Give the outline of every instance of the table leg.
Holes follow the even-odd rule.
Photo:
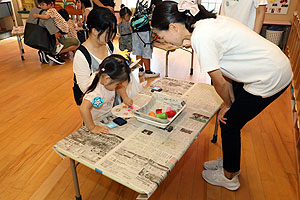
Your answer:
[[[82,200],[82,197],[81,196],[79,187],[77,174],[76,169],[75,162],[74,160],[70,158],[70,163],[72,171],[74,185],[76,194],[75,198],[77,199],[75,200]]]
[[[22,40],[23,40],[21,35],[20,37],[19,35],[20,39],[20,42],[22,50],[22,53],[25,53]]]
[[[191,57],[191,62],[190,75],[193,75],[193,59],[194,55],[193,57],[194,53],[194,51],[192,48]]]
[[[21,56],[21,59],[24,60],[24,56],[23,55],[24,51],[22,43],[22,39],[20,35],[17,35],[17,39],[18,43]]]
[[[167,50],[166,55],[166,66],[165,73],[165,77],[168,77],[168,60],[169,52],[171,51]]]
[[[211,141],[212,143],[216,143],[217,141],[218,132],[217,134],[218,130],[218,113],[220,112],[217,112],[216,115],[216,119],[214,132],[213,137]]]

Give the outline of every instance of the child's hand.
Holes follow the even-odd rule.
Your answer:
[[[127,97],[123,99],[124,104],[128,106],[132,106],[133,104],[133,99],[128,97]]]
[[[33,14],[33,17],[36,18],[38,17],[38,14]]]
[[[108,127],[105,126],[95,125],[95,127],[90,131],[94,133],[98,133],[102,134],[103,133],[108,134],[109,132],[109,131]]]

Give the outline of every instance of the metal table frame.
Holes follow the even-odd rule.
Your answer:
[[[193,75],[193,63],[194,51],[191,47],[191,45],[178,46],[174,46],[166,43],[163,43],[155,41],[154,43],[153,41],[153,46],[162,50],[166,51],[166,58],[165,73],[165,77],[168,77],[168,61],[169,61],[168,57],[170,52],[173,52],[178,49],[181,49],[190,53],[191,53],[191,62],[190,71],[190,75]]]
[[[75,159],[74,161],[71,157],[70,160],[70,164],[72,172],[73,180],[75,191],[75,200],[82,200],[82,195],[81,197],[79,185],[77,172],[76,169],[77,167],[80,163],[75,164]],[[212,143],[216,143],[217,141],[218,124],[218,112],[214,115],[216,115],[215,127],[213,137],[211,141]]]

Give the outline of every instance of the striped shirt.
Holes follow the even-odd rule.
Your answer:
[[[57,11],[55,8],[51,8],[47,10],[45,14],[51,16],[49,17],[53,19],[55,24],[62,32],[67,33],[69,32],[69,28],[68,24],[64,19]]]

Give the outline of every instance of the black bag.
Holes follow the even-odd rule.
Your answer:
[[[136,9],[134,15],[131,20],[131,26],[134,32],[145,31],[149,29],[150,31],[149,16],[151,13],[151,7],[150,9],[147,0],[143,5],[143,1],[138,0],[136,4]]]
[[[73,81],[74,81],[73,89],[73,93],[75,101],[77,105],[81,105],[83,96],[83,93],[79,87],[77,83],[76,77],[74,73]],[[76,49],[79,50],[83,53],[83,54],[88,62],[90,70],[91,70],[91,57],[89,53],[86,48],[82,45],[81,45]]]
[[[27,22],[25,27],[24,36],[24,43],[32,48],[47,52],[53,52],[53,51],[56,47],[56,40],[54,35],[50,35],[50,34],[46,28],[40,26],[39,23],[40,19],[38,19],[37,22],[37,24],[29,23]],[[39,14],[40,14],[45,10],[41,10]]]
[[[77,31],[77,36],[81,44],[87,40],[89,35],[89,33],[87,29],[85,29]]]

